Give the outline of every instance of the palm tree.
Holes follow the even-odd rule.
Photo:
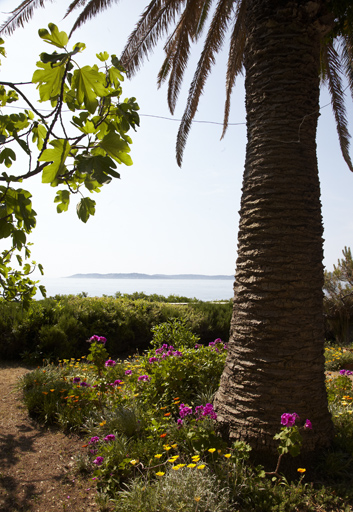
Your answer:
[[[247,133],[246,161],[243,181],[235,285],[234,308],[227,361],[215,402],[220,428],[229,439],[248,441],[258,453],[275,452],[273,436],[279,429],[279,419],[283,412],[294,412],[312,421],[313,429],[304,439],[304,448],[310,452],[329,445],[334,434],[327,403],[324,378],[323,275],[323,233],[316,151],[316,133],[319,110],[319,79],[329,86],[343,156],[351,171],[353,166],[348,153],[349,141],[341,75],[347,76],[349,87],[353,93],[353,9],[348,0],[218,0],[212,11],[212,0],[151,0],[131,35],[120,59],[130,75],[134,74],[159,39],[166,34],[165,57],[158,78],[160,84],[168,79],[168,102],[170,110],[174,111],[192,43],[198,40],[205,30],[207,18],[211,17],[202,52],[190,88],[186,107],[177,137],[176,154],[180,166],[187,137],[208,75],[229,31],[230,37],[223,135],[227,127],[231,94],[237,76],[245,70]],[[73,29],[111,4],[113,0],[73,0],[67,12],[83,7]],[[25,0],[14,12],[12,18],[1,30],[10,32],[29,17],[34,7],[43,6],[45,0]]]

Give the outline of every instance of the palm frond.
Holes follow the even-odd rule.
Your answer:
[[[341,57],[343,66],[348,83],[351,93],[353,99],[353,32],[352,34],[348,34],[341,38]]]
[[[175,31],[172,37],[167,44],[165,48],[167,52],[167,58],[171,59],[171,69],[168,87],[168,101],[169,109],[173,115],[177,100],[190,53],[190,41],[196,40],[196,33],[199,28],[199,20],[202,10],[204,0],[188,0]]]
[[[205,23],[208,17],[209,11],[213,2],[213,0],[204,0],[203,3],[202,9],[199,17],[197,29],[196,28],[195,35],[197,39],[204,29]]]
[[[9,18],[1,25],[0,30],[0,34],[11,35],[17,27],[23,27],[25,23],[31,19],[36,8],[45,6],[46,0],[24,0],[21,4],[12,11],[11,12]],[[53,0],[49,0],[52,2]]]
[[[74,9],[78,7],[82,7],[86,4],[87,0],[73,0],[71,4],[69,6],[65,15],[65,17],[66,17],[73,12]]]
[[[82,11],[76,20],[71,30],[70,35],[71,36],[73,32],[87,21],[95,16],[100,12],[106,9],[111,6],[114,2],[116,3],[120,0],[89,0],[88,3]],[[81,0],[81,2],[72,2],[72,3],[68,10],[66,15],[70,13],[76,6],[86,4],[85,0]],[[72,9],[70,11],[70,7],[73,5]]]
[[[226,97],[224,114],[223,129],[221,140],[224,136],[228,127],[230,109],[231,97],[232,92],[237,76],[242,73],[244,60],[244,51],[246,39],[245,17],[246,7],[246,0],[242,0],[238,3],[235,18],[234,28],[231,37],[226,78]]]
[[[176,146],[176,157],[178,165],[182,166],[182,160],[187,138],[191,127],[192,121],[196,113],[200,97],[203,92],[204,86],[213,64],[215,64],[215,54],[221,49],[228,26],[234,12],[233,5],[235,0],[219,0],[211,22],[201,55],[189,91],[187,103],[178,132]]]
[[[132,76],[140,67],[144,57],[149,55],[155,45],[162,35],[166,33],[169,27],[175,20],[176,16],[181,10],[185,0],[152,0],[143,12],[139,21],[134,30],[131,34],[120,58],[122,64],[127,71],[128,76]]]
[[[339,139],[342,155],[350,170],[353,172],[353,167],[349,152],[349,144],[350,135],[348,129],[347,117],[344,99],[345,94],[342,88],[342,80],[340,75],[342,71],[342,65],[337,52],[332,44],[327,44],[325,53],[323,51],[323,57],[325,61],[325,66],[328,86],[331,96],[332,107],[336,122],[336,127]]]

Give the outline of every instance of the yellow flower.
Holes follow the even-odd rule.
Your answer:
[[[301,473],[305,473],[306,471],[306,469],[304,468],[299,468],[298,467],[297,472]]]
[[[162,476],[166,473],[160,471],[156,473],[156,476]]]
[[[193,461],[196,461],[196,463],[199,459],[200,461],[200,456],[198,455],[193,456],[191,457]]]
[[[197,502],[199,502],[201,498],[202,497],[197,496],[199,497],[195,497],[194,500]]]
[[[217,450],[215,448],[211,448],[207,450],[209,451],[207,452],[213,453]]]
[[[191,463],[186,466],[189,468],[193,468],[197,465],[195,464]]]
[[[160,458],[162,457],[162,454],[156,454],[154,457],[159,459]]]
[[[200,465],[196,468],[199,469],[204,469],[205,468],[205,464],[201,464],[203,465]]]
[[[130,460],[130,464],[135,465],[138,463],[138,460],[132,459],[134,460]]]
[[[105,419],[104,421],[100,423],[100,426],[104,426],[106,423]]]
[[[230,453],[223,455],[227,458],[230,458],[231,456],[231,454]]]
[[[175,470],[179,470],[179,466],[177,465],[178,466],[173,466],[173,468],[171,469]]]
[[[172,448],[176,448],[177,446],[177,444],[175,444],[171,445]]]
[[[178,464],[179,468],[181,468],[185,466],[185,464]]]

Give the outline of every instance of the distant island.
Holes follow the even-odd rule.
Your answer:
[[[175,275],[157,274],[129,273],[111,273],[107,274],[93,273],[89,273],[87,274],[75,274],[67,277],[67,278],[110,279],[165,279],[194,280],[234,280],[234,276],[224,275],[212,275],[190,274],[179,274]]]

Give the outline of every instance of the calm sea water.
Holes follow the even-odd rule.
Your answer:
[[[47,278],[43,277],[40,283],[46,287],[48,297],[58,294],[67,295],[85,292],[90,296],[94,296],[113,295],[117,292],[126,293],[143,292],[149,295],[154,293],[165,296],[174,295],[184,296],[190,298],[194,298],[205,301],[220,300],[226,300],[233,297],[233,280],[201,280],[157,279],[153,280],[149,279],[104,279],[70,278]],[[38,299],[42,298],[40,292],[35,296]]]

